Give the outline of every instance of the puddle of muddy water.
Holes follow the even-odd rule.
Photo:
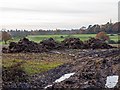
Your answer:
[[[106,82],[105,87],[108,88],[113,88],[117,85],[119,77],[120,76],[115,75],[113,76],[108,76]]]

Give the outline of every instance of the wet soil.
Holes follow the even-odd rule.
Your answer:
[[[52,85],[50,84],[54,85],[48,89],[50,89],[55,90],[59,88],[63,90],[63,89],[70,88],[105,88],[105,85],[107,76],[113,75],[117,75],[120,76],[120,50],[118,49],[106,49],[102,50],[101,49],[97,50],[68,50],[64,51],[64,53],[68,53],[73,56],[73,61],[70,62],[56,68],[42,74],[35,75],[31,80],[32,80],[32,86],[37,85],[36,88],[43,88],[48,85]],[[75,75],[71,76],[70,78],[63,81],[59,83],[53,83],[55,80],[59,78],[63,75],[68,73],[72,73],[75,72]],[[119,82],[115,88],[120,88],[120,82]]]
[[[72,60],[69,61],[69,62],[62,65],[56,68],[50,70],[46,72],[34,75],[30,77],[29,78],[29,82],[21,83],[18,82],[16,86],[15,87],[15,83],[11,84],[10,88],[11,86],[15,88],[21,87],[19,88],[31,88],[44,89],[44,87],[48,85],[52,85],[53,86],[46,89],[57,90],[59,90],[57,89],[63,90],[67,88],[80,88],[79,90],[83,89],[96,88],[100,88],[104,89],[107,77],[108,76],[116,75],[120,76],[120,50],[116,48],[114,49],[93,49],[70,49],[51,51],[51,53],[63,53],[69,55],[69,58],[70,56]],[[59,78],[63,75],[68,73],[72,73],[75,72],[75,74],[69,78],[59,83],[53,83],[55,80]],[[115,88],[120,88],[120,79],[119,81]]]

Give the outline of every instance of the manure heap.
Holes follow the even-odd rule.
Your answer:
[[[25,38],[22,39],[17,42],[11,42],[8,47],[3,47],[2,50],[3,53],[18,53],[22,52],[26,53],[27,52],[32,53],[36,53],[47,52],[53,50],[69,49],[107,49],[114,48],[105,42],[99,39],[92,38],[88,40],[83,42],[84,41],[82,41],[78,38],[67,38],[60,42],[55,41],[53,38],[51,38],[44,40],[39,43],[33,42],[35,41],[30,41],[29,39]]]

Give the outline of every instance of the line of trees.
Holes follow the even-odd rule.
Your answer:
[[[55,30],[41,30],[43,29],[37,30],[29,30],[31,31],[23,30],[16,30],[18,29],[14,30],[7,30],[7,32],[9,32],[13,37],[20,36],[18,37],[23,36],[21,37],[28,35],[47,35],[62,34],[96,34],[102,31],[106,32],[108,34],[113,34],[111,33],[116,34],[118,34],[120,31],[120,27],[119,29],[120,23],[120,22],[117,22],[113,24],[114,23],[110,23],[108,22],[107,24],[101,25],[96,24],[92,26],[93,25],[89,25],[88,28],[84,27],[82,27],[79,29],[64,30],[57,29]]]
[[[65,30],[55,29],[57,30],[40,30],[42,29],[38,30],[33,30],[29,31],[25,30],[19,30],[15,29],[17,30],[12,30],[2,31],[2,36],[1,34],[2,38],[1,36],[2,41],[6,42],[4,43],[6,44],[8,40],[12,39],[12,37],[17,37],[21,38],[20,37],[22,38],[27,36],[28,35],[53,35],[58,34],[56,35],[63,34],[69,34],[67,35],[76,34],[83,34],[81,33],[88,34],[97,34],[96,38],[103,39],[103,40],[107,40],[111,43],[115,43],[113,41],[108,38],[110,37],[106,35],[110,33],[111,35],[114,34],[118,34],[120,31],[120,27],[119,29],[120,25],[120,22],[115,23],[113,24],[108,22],[107,24],[103,25],[98,25],[98,24],[91,26],[93,25],[89,25],[87,29],[85,28],[87,27],[83,27],[79,29]],[[120,42],[119,40],[118,42]]]

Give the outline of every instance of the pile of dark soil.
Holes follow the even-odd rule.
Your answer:
[[[84,42],[84,48],[88,48],[97,49],[108,49],[113,47],[111,46],[102,40],[94,38],[90,38],[90,39]]]
[[[24,85],[27,81],[28,83],[28,76],[21,66],[22,62],[20,62],[10,67],[2,67],[2,80],[3,80],[2,84],[3,88],[9,88],[7,89],[12,88],[18,88],[24,86],[22,85],[24,82]]]
[[[67,38],[60,43],[56,42],[53,38],[50,38],[46,40],[41,41],[40,43],[36,43],[32,41],[30,41],[26,38],[24,38],[22,39],[16,43],[17,42],[12,42],[10,43],[8,48],[3,48],[2,51],[4,53],[15,53],[24,52],[37,53],[46,52],[51,50],[60,49],[105,49],[114,48],[103,41],[99,39],[92,38],[84,42],[82,41],[78,38]]]
[[[61,42],[61,43],[64,48],[73,49],[107,49],[114,48],[112,46],[108,45],[105,41],[98,39],[94,38],[90,38],[89,40],[82,42],[84,41],[82,41],[78,38],[66,38],[66,39]]]
[[[39,43],[45,48],[49,50],[57,49],[61,48],[61,47],[60,43],[56,42],[53,38],[49,38],[49,39],[44,40]]]
[[[2,49],[3,53],[13,53],[26,52],[30,52],[30,53],[34,52],[35,53],[41,52],[45,51],[43,52],[47,51],[46,47],[43,46],[43,45],[33,42],[34,41],[30,41],[26,38],[24,38],[19,41],[17,42],[19,43],[13,42],[10,43],[8,48],[4,48]]]
[[[79,49],[84,48],[84,45],[82,41],[78,38],[66,38],[66,39],[61,42],[61,43],[64,48],[73,49]]]

